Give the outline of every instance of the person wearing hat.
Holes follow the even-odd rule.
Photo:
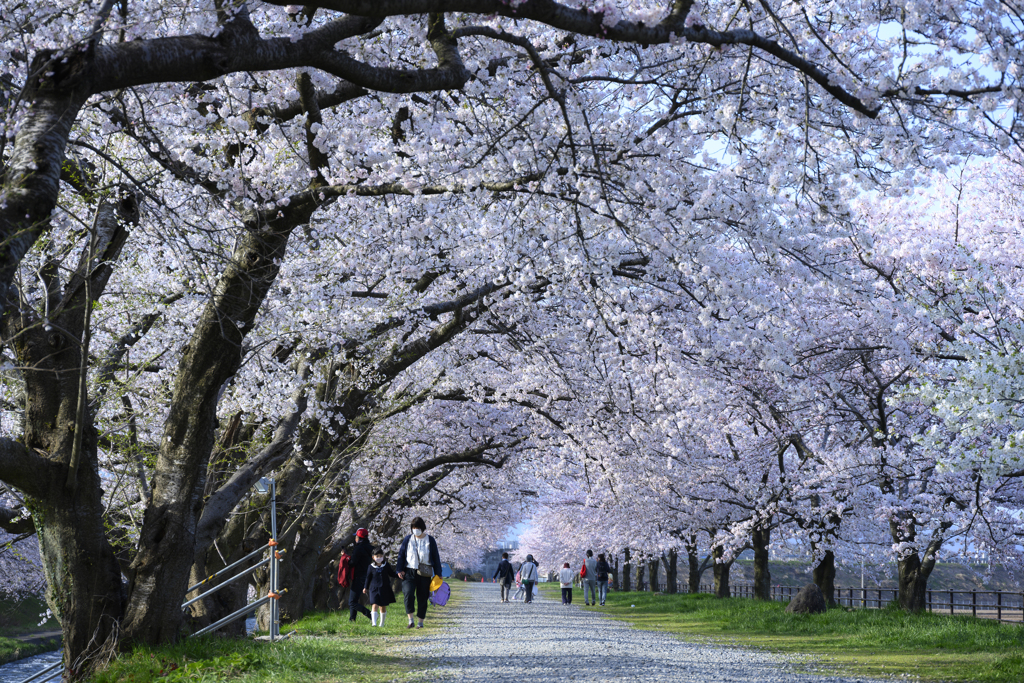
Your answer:
[[[411,533],[404,538],[399,549],[396,567],[398,576],[402,579],[404,604],[408,618],[408,628],[414,628],[414,615],[418,617],[418,627],[423,628],[431,582],[435,575],[440,575],[442,571],[441,561],[435,539],[426,533],[426,524],[422,518],[416,516],[411,523]]]
[[[525,603],[532,603],[533,593],[533,587],[539,577],[538,568],[532,554],[528,554],[525,562],[520,567],[521,580],[525,591]]]
[[[356,540],[350,552],[351,559],[350,561],[354,571],[349,597],[350,621],[355,622],[359,612],[372,621],[371,612],[361,603],[362,593],[369,567],[372,562],[372,548],[368,538],[368,530],[364,528],[358,528],[355,534]]]

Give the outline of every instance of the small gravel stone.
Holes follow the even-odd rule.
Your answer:
[[[806,670],[813,665],[809,658],[719,646],[679,639],[666,633],[638,630],[579,605],[563,606],[559,601],[537,597],[532,605],[519,602],[501,605],[496,584],[464,584],[466,598],[458,605],[454,620],[442,627],[428,617],[428,629],[411,644],[417,654],[437,658],[435,668],[425,672],[425,679],[469,683],[551,683],[565,681],[624,681],[704,683],[854,683],[877,679],[801,673],[793,670],[797,665]],[[434,617],[442,608],[432,608]]]

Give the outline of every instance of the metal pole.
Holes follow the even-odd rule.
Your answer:
[[[271,509],[272,555],[270,583],[273,596],[270,605],[270,641],[274,642],[279,632],[279,605],[278,601],[279,557],[277,550],[276,500],[276,479],[271,478]]]

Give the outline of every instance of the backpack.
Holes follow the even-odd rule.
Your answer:
[[[580,572],[580,576],[585,578],[587,574],[587,570],[586,563],[584,562],[581,568]]]
[[[352,564],[350,556],[346,554],[341,559],[339,564],[338,579],[339,585],[343,588],[350,588],[354,578],[355,567]]]

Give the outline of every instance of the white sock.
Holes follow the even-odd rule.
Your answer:
[[[371,625],[373,626],[377,626],[378,622],[377,618],[378,614],[377,612],[371,612]]]
[[[378,626],[383,627],[386,615],[386,612],[381,612],[379,616],[379,621]]]

